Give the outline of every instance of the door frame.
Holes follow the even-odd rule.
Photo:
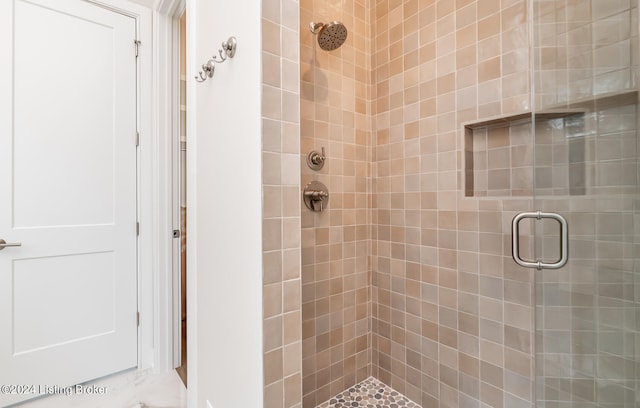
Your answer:
[[[158,8],[158,12],[163,14],[165,30],[159,34],[163,36],[161,40],[165,42],[162,50],[158,50],[158,55],[164,55],[165,59],[158,66],[167,67],[164,71],[166,86],[164,90],[165,112],[172,112],[164,117],[165,121],[162,127],[166,133],[162,138],[167,144],[166,149],[169,156],[165,164],[168,171],[168,184],[169,206],[171,250],[166,252],[171,254],[171,258],[166,260],[170,276],[166,276],[167,293],[166,306],[166,317],[168,322],[167,333],[169,337],[167,348],[170,369],[177,368],[182,364],[182,346],[181,273],[180,267],[181,255],[181,238],[173,238],[173,230],[180,230],[181,235],[185,233],[181,227],[180,199],[181,195],[180,158],[180,17],[186,10],[186,0],[162,0]]]
[[[156,246],[157,276],[153,285],[155,299],[153,320],[155,327],[153,338],[156,344],[154,361],[156,368],[162,371],[172,370],[180,365],[181,355],[180,267],[180,239],[173,239],[173,229],[180,229],[179,216],[179,109],[180,105],[179,98],[180,87],[179,74],[179,17],[186,7],[186,0],[161,0],[156,3],[153,13],[154,26],[153,37],[153,104],[155,130],[154,151],[156,159],[153,167],[155,179],[152,184],[157,188],[155,196],[156,210],[154,217],[156,231],[154,245]],[[189,360],[192,361],[194,353],[190,353]]]
[[[154,123],[153,88],[152,10],[139,4],[124,0],[84,0],[88,2],[134,19],[136,23],[136,36],[140,44],[138,49],[137,70],[137,100],[136,105],[137,127],[140,137],[140,144],[137,154],[137,215],[140,226],[138,241],[137,277],[138,311],[140,315],[137,344],[139,370],[158,366],[157,350],[154,350],[154,343],[157,344],[156,317],[154,301],[157,297],[154,285],[154,269],[160,262],[155,260],[160,241],[154,222],[160,217],[155,205],[159,196],[156,179],[158,166],[154,149],[155,129]]]
[[[179,191],[175,185],[174,138],[179,125],[178,106],[175,97],[179,91],[179,75],[177,39],[179,27],[179,14],[185,7],[186,0],[160,0],[147,7],[144,0],[84,0],[135,18],[140,45],[138,63],[138,123],[140,135],[140,145],[138,153],[138,215],[140,223],[140,233],[138,241],[138,305],[140,316],[138,343],[138,370],[152,369],[162,372],[174,369],[180,357],[179,336],[180,322],[179,299],[175,299],[176,287],[174,265],[179,247],[172,235],[174,224],[174,190]],[[196,349],[192,349],[188,361],[194,361]]]
[[[138,199],[140,228],[139,245],[139,266],[138,285],[140,321],[139,332],[139,370],[152,368],[157,371],[166,371],[174,369],[174,351],[179,350],[175,340],[174,279],[174,240],[172,236],[174,226],[173,183],[173,137],[178,116],[174,98],[179,86],[175,75],[177,50],[173,44],[178,28],[178,13],[185,0],[160,0],[149,6],[143,6],[144,0],[86,0],[132,17],[136,20],[140,43],[138,65],[138,117],[140,138],[138,178],[139,182]],[[165,115],[173,111],[176,115]]]

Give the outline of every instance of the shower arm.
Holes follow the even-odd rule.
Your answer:
[[[325,24],[321,22],[316,23],[312,22],[309,25],[309,27],[310,31],[314,34],[318,34],[320,30]]]

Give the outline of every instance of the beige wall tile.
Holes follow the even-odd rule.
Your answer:
[[[566,194],[591,188],[623,188],[634,183],[634,163],[615,162],[595,171],[595,155],[610,161],[636,147],[617,142],[584,144],[582,151],[567,136],[599,126],[610,134],[629,117],[627,131],[635,135],[635,115],[600,113],[600,125],[594,116],[584,128],[545,133],[537,128],[539,140],[566,139],[553,155],[548,144],[533,145],[531,126],[517,125],[463,132],[462,123],[530,110],[529,9],[525,0],[442,0],[318,2],[307,0],[265,0],[263,8],[263,135],[265,267],[265,352],[283,355],[282,369],[270,372],[265,391],[265,406],[314,406],[371,373],[426,406],[529,406],[532,402],[533,276],[512,265],[509,250],[509,221],[518,209],[530,208],[533,181],[544,195]],[[545,11],[543,1],[536,17],[546,25],[537,39],[546,47],[535,54],[539,91],[536,103],[557,104],[575,98],[622,89],[632,83],[627,50],[621,43],[631,11],[620,2],[594,2],[591,8],[572,1]],[[335,52],[321,52],[307,26],[310,21],[342,20],[350,31],[347,43]],[[301,202],[299,185],[314,179],[326,183],[332,195],[328,210],[312,215]],[[327,151],[327,166],[320,172],[309,171],[305,163],[306,153],[324,146]],[[593,86],[595,70],[574,68],[584,58],[593,60],[609,88]],[[601,243],[596,250],[620,260],[629,249]],[[584,260],[597,246],[579,244],[572,250]],[[579,42],[592,36],[601,44],[596,50]],[[567,29],[566,15],[586,24]],[[550,158],[531,172],[534,156]],[[609,283],[602,290],[619,291],[619,283]],[[563,313],[548,322],[562,327]],[[576,167],[575,156],[584,157],[584,166]],[[574,383],[576,390],[587,390],[584,384]],[[525,251],[533,246],[524,238]],[[590,348],[587,337],[580,347]],[[584,201],[572,205],[590,207]],[[587,27],[593,17],[597,23]]]
[[[299,171],[300,137],[300,99],[298,29],[299,2],[291,0],[265,0],[262,7],[263,13],[262,27],[263,39],[263,85],[262,95],[263,117],[263,269],[264,353],[265,381],[264,406],[270,408],[301,408],[302,372],[300,340],[302,335],[300,293],[301,258],[300,254],[301,236],[300,197],[299,193],[300,175]]]

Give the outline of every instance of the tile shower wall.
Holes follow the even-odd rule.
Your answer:
[[[299,157],[300,149],[299,90],[298,69],[299,51],[297,47],[299,4],[296,0],[262,0],[262,45],[263,85],[262,89],[263,175],[263,290],[264,408],[302,408],[302,395],[301,274],[300,251],[301,242]]]
[[[501,163],[531,157],[532,145],[526,143],[527,127],[477,129],[471,147],[466,144],[462,124],[530,110],[527,5],[526,0],[383,0],[287,1],[263,0],[263,47],[265,318],[265,407],[313,407],[371,374],[426,407],[457,406],[530,407],[533,401],[533,272],[515,267],[510,257],[510,221],[515,213],[533,207],[526,191],[515,191],[517,177],[534,177],[525,173],[509,173],[509,183],[488,164],[472,174],[479,188],[470,196],[465,189],[465,152],[501,156]],[[318,50],[307,27],[312,20],[342,20],[349,30],[349,41],[331,54]],[[326,183],[331,193],[330,209],[322,214],[311,214],[300,204],[300,187],[313,178]],[[571,166],[556,156],[551,159],[550,191],[561,194],[577,186],[571,182]],[[329,158],[325,170],[313,174],[303,162],[308,151],[325,146]],[[616,8],[626,1],[592,3],[603,17],[600,24],[624,28],[624,22],[598,8],[604,3]],[[578,2],[557,2],[553,13],[567,23]],[[567,168],[567,181],[553,180],[554,168]],[[589,71],[624,79],[618,68]],[[617,52],[620,45],[602,51],[601,62]],[[543,169],[534,175],[536,183],[547,180]],[[552,382],[549,396],[566,384]],[[522,245],[529,250],[533,244],[526,236]],[[544,99],[549,107],[563,99]],[[559,77],[567,80],[575,76],[564,71]],[[614,146],[626,146],[622,135]],[[594,25],[592,33],[605,32]]]
[[[574,103],[594,96],[629,90],[635,86],[638,65],[637,16],[637,0],[617,0],[613,1],[593,0],[570,1],[560,0],[534,0],[533,7],[535,18],[534,32],[535,38],[536,72],[536,98],[538,109],[547,109]]]
[[[532,147],[530,127],[478,128],[470,141],[476,145],[477,155],[496,156],[485,168],[478,168],[478,194],[467,196],[464,187],[465,132],[463,124],[530,110],[528,3],[523,0],[396,1],[377,0],[374,9],[373,79],[375,132],[373,181],[372,326],[372,375],[425,407],[530,407],[533,400],[533,272],[517,267],[510,257],[510,221],[515,213],[532,208],[531,198],[513,178],[532,176],[507,171],[508,165],[518,155],[531,158]],[[530,247],[530,240],[524,239],[524,247]]]
[[[579,108],[580,114],[539,124],[536,129],[536,189],[538,205],[544,210],[569,213],[571,256],[566,267],[554,273],[539,273],[537,278],[536,353],[538,398],[545,407],[625,407],[638,405],[638,355],[640,340],[638,328],[638,264],[639,187],[638,97],[634,90],[637,83],[638,53],[638,10],[636,0],[567,2],[538,0],[534,3],[536,44],[535,55],[537,99],[543,108],[568,107]],[[542,224],[537,249],[547,260],[557,256],[557,227]]]
[[[538,207],[543,210],[570,214],[570,258],[567,266],[557,271],[537,272],[536,353],[538,398],[549,408],[576,406],[588,408],[603,407],[629,407],[637,405],[638,351],[640,336],[637,323],[639,302],[637,288],[639,280],[637,260],[640,253],[637,240],[638,210],[638,179],[637,106],[635,104],[598,110],[569,120],[557,120],[538,124],[536,131],[536,169],[554,167],[553,172],[538,174],[536,178],[545,187],[536,190]],[[541,224],[536,244],[544,259],[558,259],[558,231],[555,225]],[[552,146],[555,153],[552,162],[544,152]],[[595,118],[600,118],[595,127],[585,126]],[[575,132],[590,127],[590,132]]]
[[[371,93],[369,0],[300,0],[300,7],[301,153],[297,171],[301,176],[301,188],[314,179],[327,185],[330,195],[328,208],[320,213],[313,213],[302,204],[302,321],[303,407],[313,407],[370,376],[370,300],[369,293],[370,271],[369,257],[371,244],[370,233]],[[336,20],[344,23],[348,31],[347,40],[341,47],[331,52],[322,50],[308,27],[311,22],[330,22]],[[324,146],[327,158],[323,169],[315,172],[306,165],[306,155],[313,150],[320,151]]]

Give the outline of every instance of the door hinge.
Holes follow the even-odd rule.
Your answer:
[[[134,40],[135,48],[135,57],[138,58],[139,54],[139,46],[141,43],[142,42],[138,40]]]
[[[138,328],[140,325],[140,314],[138,311],[136,314],[136,321]]]
[[[136,236],[139,236],[140,232],[140,223],[138,222],[136,222]]]
[[[138,147],[140,143],[140,135],[139,131],[136,131],[135,142],[135,146]]]

